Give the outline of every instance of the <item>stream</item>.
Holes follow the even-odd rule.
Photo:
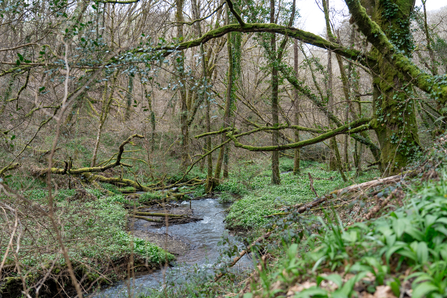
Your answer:
[[[215,199],[202,199],[191,201],[194,216],[202,218],[200,221],[183,224],[168,226],[168,232],[169,238],[184,244],[185,249],[182,254],[178,255],[173,267],[168,267],[166,271],[162,269],[125,281],[119,282],[112,286],[90,296],[91,298],[114,297],[138,297],[139,295],[146,294],[155,289],[158,290],[162,289],[164,274],[168,285],[179,285],[188,283],[194,271],[197,279],[198,272],[202,276],[215,273],[215,264],[219,257],[219,252],[223,247],[217,244],[222,240],[222,236],[226,235],[231,241],[232,246],[237,245],[239,250],[245,248],[239,243],[235,242],[234,237],[228,236],[228,232],[225,228],[224,220],[226,214],[225,210],[229,205],[220,203]],[[161,234],[166,234],[166,227],[157,228],[143,220],[137,220],[134,224],[135,235],[138,236],[138,232],[147,232]],[[233,268],[234,271],[246,270],[253,267],[253,261],[248,256],[244,256]],[[177,208],[190,208],[190,202],[184,202]],[[129,283],[131,286],[131,295],[128,294]]]

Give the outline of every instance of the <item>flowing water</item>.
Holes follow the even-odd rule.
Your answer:
[[[91,296],[96,298],[105,297],[129,297],[128,286],[130,283],[132,296],[138,297],[139,295],[147,293],[152,289],[162,289],[163,276],[167,277],[168,284],[173,284],[180,285],[189,281],[191,277],[191,272],[206,274],[213,274],[216,262],[220,256],[219,251],[223,247],[218,245],[224,235],[229,235],[224,226],[225,210],[229,205],[220,204],[216,199],[204,199],[202,200],[193,200],[191,205],[195,216],[203,219],[200,221],[178,225],[168,226],[167,231],[169,235],[184,242],[188,243],[189,248],[185,254],[178,256],[173,268],[171,267],[166,270],[158,270],[153,273],[140,276],[125,282],[120,282],[113,286]],[[158,228],[145,224],[145,222],[140,220],[135,223],[135,229],[140,230],[145,229],[150,232],[163,234],[166,233],[166,227]],[[235,270],[245,270],[253,266],[252,260],[245,256],[237,263]],[[228,237],[232,242],[231,246],[237,245],[239,250],[244,249],[239,243],[235,242],[234,237]],[[189,202],[182,202],[183,208],[189,208]]]

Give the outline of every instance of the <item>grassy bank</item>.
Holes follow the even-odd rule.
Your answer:
[[[346,227],[341,220],[329,221],[318,219],[322,228],[320,233],[305,233],[301,240],[282,246],[283,256],[279,257],[273,266],[257,272],[258,279],[251,284],[251,289],[245,293],[244,298],[255,297],[294,297],[298,298],[311,297],[409,297],[418,298],[422,297],[435,298],[447,296],[447,179],[443,171],[441,181],[437,183],[430,182],[413,191],[408,189],[407,198],[403,206],[377,219],[359,223]]]
[[[257,165],[248,165],[226,180],[216,189],[223,192],[222,197],[228,199],[230,194],[236,195],[242,197],[232,205],[226,220],[228,228],[232,229],[251,230],[261,228],[271,220],[265,217],[278,212],[278,208],[308,202],[316,198],[310,187],[309,173],[312,177],[313,181],[313,185],[320,197],[334,190],[354,184],[372,180],[380,174],[376,171],[370,171],[355,179],[344,182],[338,172],[325,170],[326,165],[316,162],[302,162],[301,171],[299,175],[293,175],[293,159],[282,159],[280,167],[282,172],[281,177],[281,185],[271,185],[271,171]],[[354,172],[349,172],[349,175],[354,176]]]

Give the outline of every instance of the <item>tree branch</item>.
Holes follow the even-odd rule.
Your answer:
[[[122,154],[124,153],[124,146],[129,143],[130,143],[133,138],[144,138],[143,135],[135,134],[131,136],[120,145],[118,154],[114,163],[105,166],[95,167],[87,167],[74,169],[68,168],[60,168],[42,169],[39,171],[43,174],[49,171],[54,174],[63,174],[61,175],[68,174],[77,175],[89,173],[99,172],[103,172],[111,168],[121,165]]]
[[[172,46],[166,47],[166,46],[149,49],[139,49],[134,52],[137,53],[142,53],[150,51],[164,51],[163,56],[168,56],[174,52],[198,46],[201,44],[213,39],[221,37],[231,32],[242,32],[246,33],[251,32],[260,32],[275,33],[287,36],[324,49],[328,49],[347,58],[359,61],[363,65],[370,67],[376,64],[376,60],[372,57],[364,54],[360,51],[343,47],[336,43],[331,42],[319,36],[312,33],[291,27],[288,27],[276,24],[252,23],[245,23],[244,27],[239,24],[230,24],[209,31],[199,38]]]
[[[284,145],[272,146],[255,146],[245,145],[240,142],[236,139],[248,133],[242,133],[234,136],[231,132],[226,135],[233,140],[235,146],[251,151],[278,151],[299,148],[318,143],[335,136],[340,134],[344,134],[349,133],[359,127],[363,127],[358,130],[367,130],[372,128],[368,123],[372,120],[369,118],[364,119],[360,119],[344,125],[325,133],[313,138],[297,142]]]
[[[233,4],[231,0],[226,0],[228,7],[242,28],[243,27],[245,26],[245,23],[240,16],[235,10]]]
[[[126,0],[122,1],[116,0],[102,0],[97,2],[103,3],[110,4],[108,3],[113,4],[130,4],[137,3],[141,0]]]

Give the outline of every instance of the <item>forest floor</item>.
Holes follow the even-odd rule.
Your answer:
[[[242,241],[251,247],[250,253],[257,262],[253,273],[237,275],[225,269],[233,264],[224,264],[218,276],[213,274],[184,285],[153,293],[152,297],[364,297],[372,298],[419,297],[447,297],[447,187],[443,166],[445,155],[445,144],[438,144],[396,180],[381,183],[379,171],[370,169],[356,178],[355,171],[348,171],[349,181],[343,181],[337,172],[328,171],[323,163],[302,161],[299,175],[292,175],[293,161],[287,158],[281,160],[281,185],[271,185],[267,159],[242,162],[215,190],[214,196],[223,203],[233,202],[226,218],[227,227],[241,236]],[[2,231],[4,238],[12,234],[11,241],[20,243],[20,249],[11,250],[16,244],[0,248],[4,260],[0,290],[2,297],[21,297],[23,285],[32,298],[39,291],[39,297],[59,295],[74,296],[74,289],[71,284],[65,260],[61,255],[59,238],[63,239],[82,289],[88,291],[127,277],[137,270],[151,271],[174,259],[173,255],[160,248],[162,242],[166,240],[133,228],[129,224],[135,211],[157,213],[167,201],[206,197],[202,174],[196,170],[183,180],[193,182],[168,188],[170,181],[178,181],[178,176],[164,182],[165,186],[151,192],[136,194],[135,189],[99,184],[99,188],[60,188],[50,197],[45,185],[37,180],[30,189],[20,194],[2,195],[1,200],[5,216],[0,219],[7,228]],[[180,255],[190,248],[172,238],[169,246],[163,245],[169,252]],[[346,188],[368,181],[379,181],[380,183],[358,187],[353,191]],[[240,252],[234,249],[225,253],[236,260]],[[12,184],[20,182],[21,177],[11,177]],[[53,209],[49,207],[48,197],[53,198]],[[145,216],[150,220],[158,221],[157,217]],[[51,223],[55,219],[58,233]],[[15,217],[20,224],[13,225]],[[6,206],[16,206],[10,210]]]
[[[242,234],[248,247],[250,243],[252,255],[257,261],[254,272],[240,276],[225,272],[209,277],[207,282],[191,283],[148,296],[153,297],[239,297],[247,298],[256,297],[354,297],[377,298],[426,297],[432,298],[447,297],[447,179],[443,165],[446,157],[446,144],[438,143],[421,158],[416,161],[402,174],[388,179],[380,179],[375,171],[368,172],[354,181],[343,182],[335,172],[326,171],[321,164],[303,162],[301,173],[295,177],[291,172],[291,160],[282,160],[282,185],[274,186],[269,183],[270,173],[255,163],[250,164],[251,169],[240,171],[219,186],[221,200],[235,202],[230,209],[226,221],[228,227]],[[313,178],[313,185],[319,197],[310,190],[309,172]],[[240,252],[233,252],[234,261],[227,264],[229,268],[238,260]],[[358,186],[346,188],[353,184]]]

